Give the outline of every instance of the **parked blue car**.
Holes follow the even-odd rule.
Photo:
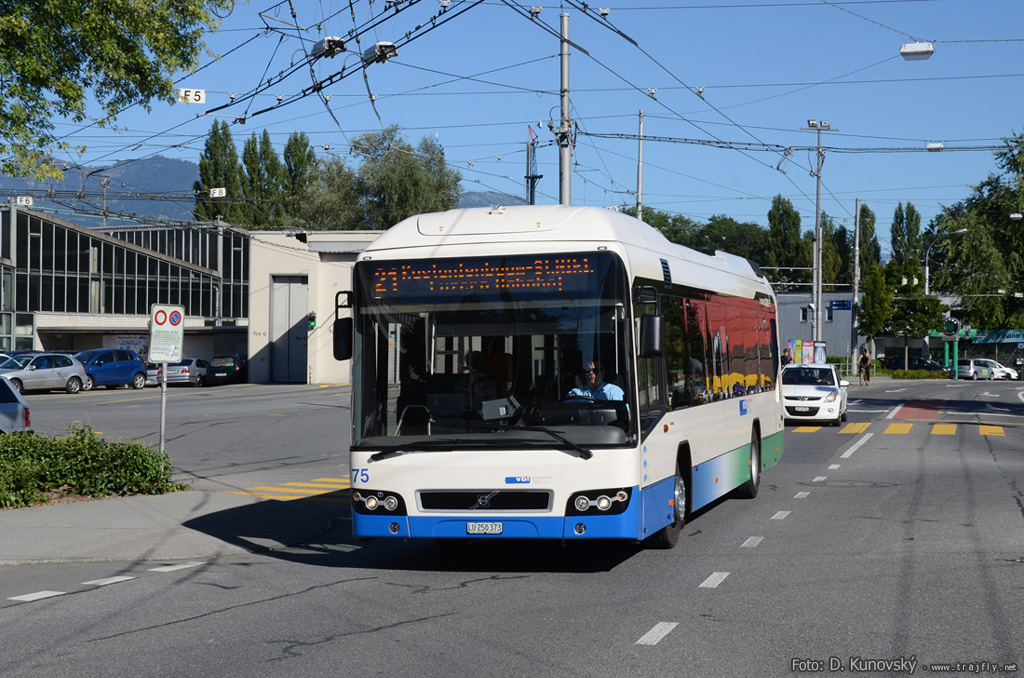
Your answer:
[[[96,386],[105,386],[112,389],[127,385],[140,390],[146,385],[147,373],[145,363],[134,351],[126,349],[90,349],[78,353],[74,356],[85,366],[87,377],[82,389],[89,390]]]

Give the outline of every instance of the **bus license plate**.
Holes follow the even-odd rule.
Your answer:
[[[498,535],[502,534],[502,523],[498,522],[468,522],[466,528],[468,535]]]

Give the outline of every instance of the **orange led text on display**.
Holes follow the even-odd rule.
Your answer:
[[[557,259],[539,259],[530,264],[507,266],[498,266],[485,262],[477,265],[455,264],[400,264],[387,268],[382,267],[374,272],[374,287],[376,293],[399,293],[414,289],[433,292],[474,292],[529,289],[559,291],[572,277],[594,275],[596,271],[587,258],[561,258]]]

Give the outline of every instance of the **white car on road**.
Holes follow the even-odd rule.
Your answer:
[[[981,362],[987,365],[990,369],[994,379],[1018,380],[1018,372],[1013,368],[1007,367],[991,359],[981,359],[976,362]]]
[[[803,363],[785,365],[782,374],[782,394],[786,421],[821,421],[837,425],[847,420],[848,386],[849,382],[840,378],[834,366],[830,364],[810,364]]]

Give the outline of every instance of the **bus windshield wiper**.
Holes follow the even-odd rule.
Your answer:
[[[439,447],[454,447],[463,442],[457,439],[427,439],[408,443],[384,450],[378,451],[370,456],[370,461],[379,461],[406,451],[425,449],[433,449]]]
[[[580,454],[581,457],[588,460],[593,457],[593,452],[566,438],[560,434],[546,427],[536,426],[526,426],[519,430],[543,432],[547,434]]]

